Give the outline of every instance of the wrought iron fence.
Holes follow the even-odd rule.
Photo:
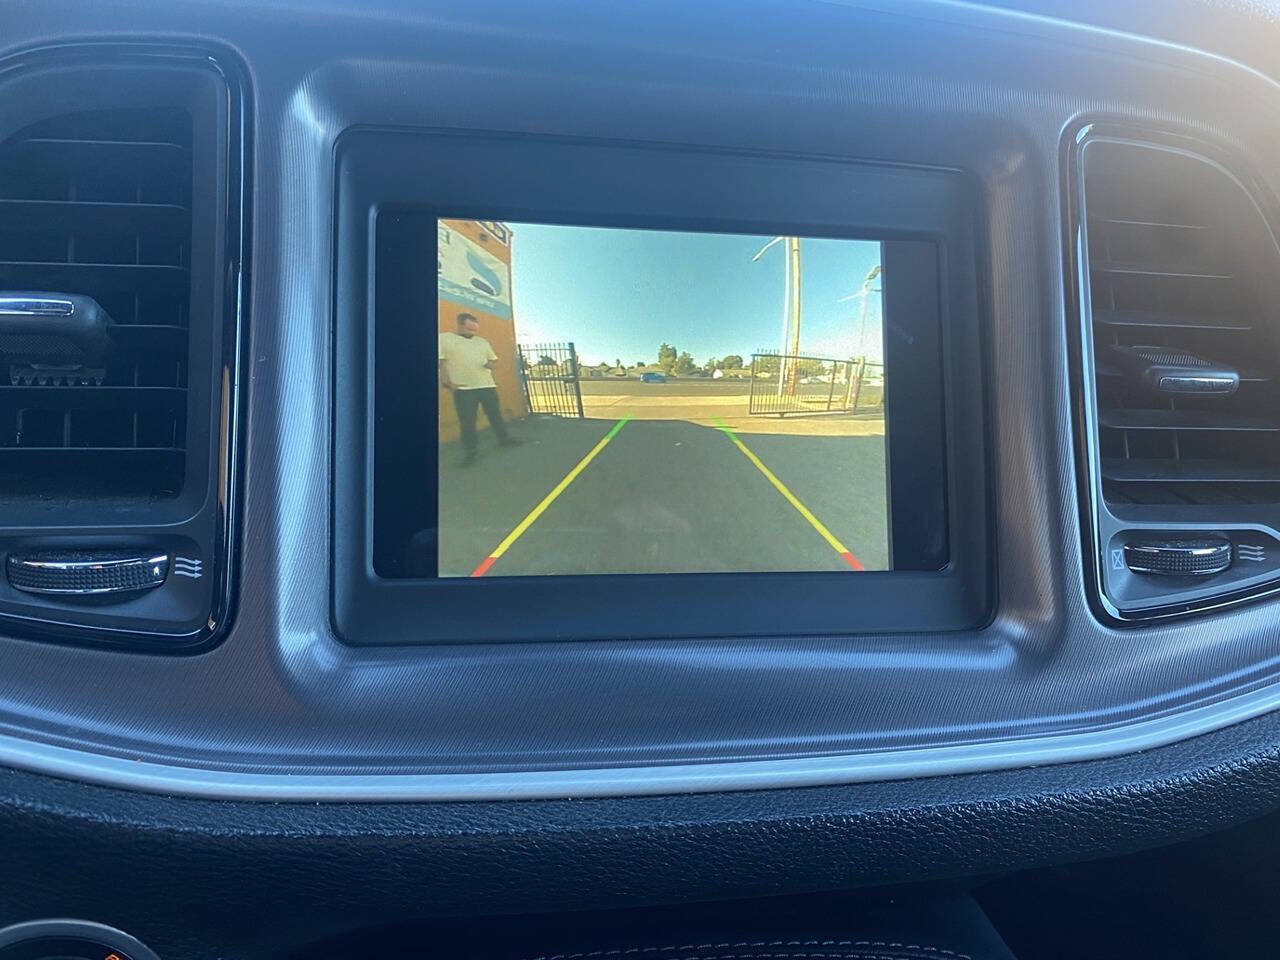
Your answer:
[[[868,361],[864,358],[849,360],[760,352],[752,355],[749,406],[750,415],[809,415],[835,413],[874,413],[883,411],[884,381],[884,364]]]
[[[580,385],[580,367],[573,342],[517,344],[521,382],[528,408],[531,413],[580,418],[584,417]]]

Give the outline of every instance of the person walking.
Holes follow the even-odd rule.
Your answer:
[[[457,332],[442,332],[439,336],[438,354],[440,385],[452,393],[460,427],[464,454],[459,466],[468,467],[476,461],[478,445],[476,426],[479,407],[483,408],[490,425],[504,447],[516,445],[521,442],[511,436],[503,419],[493,371],[499,360],[489,341],[478,335],[479,323],[474,315],[462,313],[457,316]]]

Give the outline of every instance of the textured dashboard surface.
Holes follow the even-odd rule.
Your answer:
[[[1199,738],[1131,757],[1018,771],[841,787],[660,797],[494,803],[321,805],[235,803],[159,797],[66,782],[19,772],[0,773],[0,859],[10,880],[0,884],[0,922],[59,915],[87,916],[128,930],[170,959],[275,955],[287,947],[381,924],[504,913],[515,914],[753,897],[927,881],[959,881],[1010,870],[1127,852],[1199,835],[1256,817],[1280,807],[1280,718],[1272,715]]]
[[[1092,617],[1084,595],[1071,437],[1061,241],[1060,144],[1065,131],[1086,118],[1116,115],[1195,131],[1227,142],[1274,187],[1280,88],[1260,73],[1202,53],[1053,21],[951,3],[868,4],[755,0],[736,4],[528,4],[490,0],[465,7],[390,3],[377,9],[200,2],[84,5],[52,2],[10,5],[4,51],[64,40],[142,35],[229,45],[244,59],[254,89],[254,221],[243,561],[238,619],[227,642],[206,656],[164,659],[0,640],[0,735],[114,758],[255,774],[416,775],[530,771],[837,756],[869,769],[901,747],[988,745],[985,764],[1028,762],[998,745],[1008,739],[1104,732],[1200,707],[1203,722],[1166,732],[1164,740],[1274,708],[1279,632],[1272,603],[1155,630],[1106,630]],[[986,630],[945,635],[601,642],[356,650],[336,642],[329,627],[329,528],[330,450],[333,144],[353,125],[481,128],[943,165],[971,173],[986,222],[985,327],[993,387],[988,410],[1000,610]],[[10,762],[51,769],[36,753],[10,753]],[[1118,734],[1112,752],[1157,742]],[[843,767],[808,782],[852,777]]]

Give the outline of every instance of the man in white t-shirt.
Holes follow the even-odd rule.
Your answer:
[[[501,414],[500,403],[492,371],[498,363],[498,358],[489,341],[478,335],[479,323],[476,317],[466,312],[457,316],[457,332],[441,332],[438,346],[440,386],[452,393],[460,425],[464,455],[461,465],[468,466],[475,462],[478,443],[476,429],[478,408],[483,407],[489,422],[502,445],[509,446],[520,442],[510,436]]]

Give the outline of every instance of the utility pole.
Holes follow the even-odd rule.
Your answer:
[[[852,294],[839,298],[839,303],[857,298],[861,300],[858,323],[858,357],[850,359],[848,388],[846,394],[846,409],[852,404],[852,409],[856,411],[866,366],[865,347],[865,330],[869,296],[873,293],[880,293],[881,290],[874,288],[874,282],[882,275],[882,265],[877,264],[867,274],[859,290]],[[857,371],[855,376],[854,369],[855,362],[857,366]]]
[[[799,367],[797,358],[799,353],[801,326],[801,262],[800,241],[799,237],[788,237],[788,262],[790,266],[791,284],[789,308],[791,331],[790,347],[788,353],[791,358],[788,393],[792,396],[796,395]]]
[[[793,286],[792,265],[788,251],[784,249],[784,283],[782,303],[781,328],[779,344],[779,362],[777,392],[778,397],[783,396],[784,378],[791,309],[791,293]],[[786,238],[775,238],[780,241]]]
[[[752,262],[758,261],[769,248],[785,241],[787,245],[784,251],[784,282],[779,349],[779,362],[777,396],[782,397],[787,373],[786,357],[790,346],[793,353],[798,349],[800,292],[799,275],[799,238],[778,236],[771,239],[753,256]],[[794,320],[795,337],[788,337]]]
[[[868,308],[869,296],[863,296],[861,299],[859,323],[858,355],[865,358],[865,330]]]
[[[860,357],[865,355],[865,330],[869,297],[871,293],[880,292],[873,288],[874,281],[881,275],[882,269],[881,265],[876,265],[868,273],[859,291],[854,295],[861,299],[859,322],[859,342],[858,349]]]

